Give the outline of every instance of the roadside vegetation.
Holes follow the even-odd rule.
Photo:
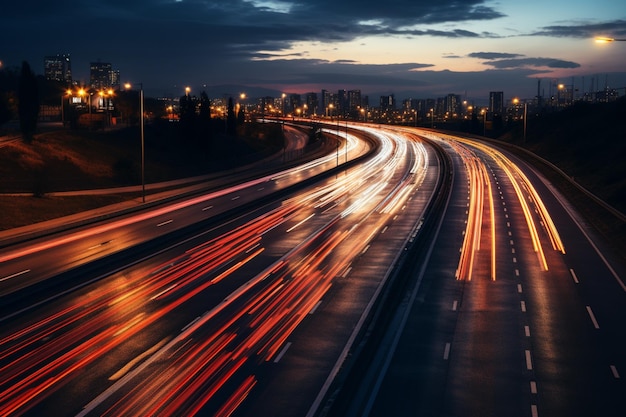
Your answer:
[[[581,213],[587,222],[595,227],[610,243],[616,256],[626,262],[626,223],[623,219],[626,211],[626,124],[623,120],[626,115],[626,97],[614,102],[590,104],[581,102],[558,112],[529,116],[525,142],[522,124],[517,125],[501,136],[498,140],[519,146],[548,161],[564,172],[567,178],[558,174],[551,168],[540,163],[536,165],[556,187]],[[578,189],[574,184],[578,184],[620,212],[621,216],[611,214]]]

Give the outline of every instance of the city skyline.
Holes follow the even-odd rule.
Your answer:
[[[188,85],[197,90],[208,86],[234,84],[302,94],[323,89],[359,89],[365,94],[395,93],[398,98],[439,96],[454,93],[470,98],[487,98],[489,91],[505,91],[506,96],[532,97],[537,94],[537,78],[541,78],[547,96],[549,80],[557,80],[580,90],[590,89],[595,77],[597,87],[626,88],[626,43],[596,44],[592,39],[597,36],[625,37],[626,33],[626,14],[614,1],[602,0],[593,3],[556,1],[546,4],[536,1],[507,5],[490,1],[445,1],[427,5],[401,1],[381,8],[378,2],[336,3],[320,0],[304,3],[283,1],[239,0],[224,5],[198,1],[140,2],[124,4],[108,1],[52,6],[42,2],[39,6],[9,4],[0,20],[10,35],[0,50],[0,61],[7,66],[17,66],[25,59],[37,70],[43,57],[54,54],[71,54],[74,79],[89,81],[89,63],[100,60],[114,63],[122,75],[122,82],[143,83],[149,95],[177,95]]]

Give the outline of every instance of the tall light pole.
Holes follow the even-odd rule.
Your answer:
[[[434,108],[432,108],[430,109],[431,117],[431,130],[434,126]]]
[[[483,116],[483,136],[486,136],[486,119],[487,111],[486,109],[482,109],[481,112]]]
[[[142,83],[138,83],[140,87],[140,125],[141,147],[141,170],[142,192],[142,203],[145,203],[145,152],[144,129],[144,100],[143,85]],[[131,84],[126,82],[125,87],[127,89],[131,89]]]
[[[527,122],[527,103],[525,100],[524,104],[523,121],[523,141],[525,144],[526,140]],[[519,99],[514,97],[513,102],[516,106],[519,104]],[[516,110],[516,115],[517,113],[517,108]]]

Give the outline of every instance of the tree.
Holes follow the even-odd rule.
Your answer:
[[[20,128],[25,142],[30,142],[36,129],[39,110],[39,95],[36,76],[31,69],[29,64],[24,60],[21,69],[18,90],[18,114],[20,121]]]
[[[227,135],[234,136],[236,136],[236,127],[237,121],[234,109],[234,106],[232,97],[229,97],[228,103],[227,114]]]
[[[7,95],[1,92],[0,93],[0,126],[7,122],[11,120],[12,114],[10,107],[9,102]]]

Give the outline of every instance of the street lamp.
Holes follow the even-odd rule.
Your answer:
[[[434,126],[434,108],[432,108],[430,109],[431,117],[431,130]]]
[[[605,37],[596,37],[595,40],[596,43],[608,43],[618,41],[626,41],[626,39],[620,39]]]
[[[527,122],[527,102],[524,102],[523,124],[523,140],[524,144],[526,142]],[[513,101],[515,105],[519,104],[519,99],[514,97]]]
[[[483,136],[486,136],[486,120],[487,110],[482,108],[481,113],[483,116]]]
[[[141,170],[142,192],[142,203],[145,203],[145,155],[144,132],[144,102],[143,85],[142,83],[138,83],[140,87],[140,125],[141,147]],[[127,89],[131,89],[131,84],[126,82],[125,87]],[[187,95],[188,93],[189,87],[186,87]]]

